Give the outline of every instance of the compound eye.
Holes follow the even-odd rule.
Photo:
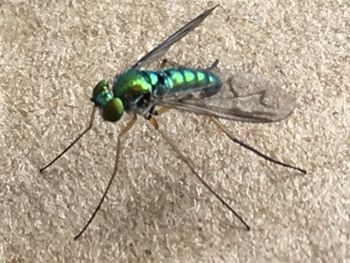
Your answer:
[[[94,88],[93,91],[92,98],[95,98],[100,94],[105,91],[108,91],[108,81],[106,80],[101,80],[101,82],[100,80]]]
[[[111,122],[115,122],[119,120],[122,116],[124,112],[124,108],[123,103],[120,98],[113,98],[113,99],[109,101],[105,107],[103,108],[102,115],[104,119]]]

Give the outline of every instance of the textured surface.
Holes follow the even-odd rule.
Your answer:
[[[191,7],[186,0],[171,1],[172,5],[157,0],[150,3],[146,1],[66,1],[59,4],[42,4],[38,1],[9,0],[0,2],[0,201],[0,261],[16,262],[33,261],[39,262],[60,261],[131,262],[144,261],[189,262],[200,261],[231,262],[304,261],[327,262],[350,258],[349,180],[350,102],[349,34],[350,8],[346,1],[221,1],[221,7],[197,30],[169,51],[166,57],[182,64],[198,66],[209,65],[218,57],[221,64],[235,72],[253,71],[283,82],[288,91],[298,97],[299,108],[286,120],[278,123],[260,125],[224,122],[232,133],[267,153],[303,167],[310,172],[305,176],[270,164],[230,142],[206,118],[170,111],[161,117],[170,134],[208,181],[253,227],[249,233],[200,185],[185,164],[178,160],[169,146],[140,119],[124,141],[119,174],[100,213],[82,238],[76,242],[71,239],[87,220],[97,203],[112,171],[117,134],[121,126],[103,123],[99,117],[93,130],[45,173],[39,174],[38,170],[70,142],[87,124],[91,108],[89,98],[92,88],[100,79],[110,77],[129,65],[185,22],[213,4],[200,1]]]

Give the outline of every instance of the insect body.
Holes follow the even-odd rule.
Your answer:
[[[181,66],[163,69],[157,71],[142,69],[147,65],[164,55],[172,45],[181,39],[204,21],[218,6],[207,10],[186,24],[160,44],[140,59],[131,67],[115,77],[110,90],[108,80],[102,80],[94,87],[91,99],[94,105],[88,127],[63,151],[47,165],[39,170],[43,172],[66,152],[88,131],[92,128],[96,108],[100,109],[104,119],[111,122],[115,122],[121,119],[124,112],[131,113],[133,117],[122,130],[117,138],[116,159],[114,169],[108,184],[98,205],[86,224],[75,238],[79,238],[89,225],[100,208],[117,173],[122,136],[133,126],[138,114],[150,121],[166,142],[170,144],[177,154],[189,167],[194,174],[209,191],[244,224],[247,230],[251,229],[240,215],[215,192],[202,178],[196,171],[187,157],[183,155],[178,147],[158,126],[157,122],[153,116],[157,114],[156,107],[160,106],[210,116],[212,122],[234,142],[273,163],[306,173],[306,171],[295,166],[281,162],[266,155],[234,137],[224,128],[216,118],[223,118],[232,120],[254,122],[271,122],[281,120],[289,116],[295,107],[295,98],[282,91],[279,86],[265,79],[250,73],[234,75],[220,71],[217,66],[218,61],[206,69],[194,69]]]
[[[105,120],[113,122],[118,121],[122,116],[124,111],[129,112],[131,111],[141,115],[147,119],[151,118],[157,99],[164,95],[173,96],[186,94],[195,88],[201,90],[199,97],[208,97],[217,93],[220,89],[222,84],[219,78],[210,71],[201,69],[179,68],[169,68],[169,69],[158,71],[146,71],[131,69],[120,75],[114,80],[112,91],[114,92],[109,91],[109,86],[107,81],[103,80],[97,84],[93,92],[92,100],[96,106],[102,109],[102,113]]]

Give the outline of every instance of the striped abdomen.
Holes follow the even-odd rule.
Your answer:
[[[222,84],[219,78],[211,72],[206,70],[199,69],[181,68],[171,68],[161,71],[147,71],[145,72],[148,76],[153,88],[153,94],[157,96],[158,95],[169,94],[183,91],[187,91],[194,88],[203,87],[203,90],[199,93],[203,97],[207,97],[212,95],[216,93],[220,90]]]

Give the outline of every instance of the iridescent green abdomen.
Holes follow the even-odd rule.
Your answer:
[[[184,91],[188,91],[195,88],[203,87],[203,92],[200,93],[204,97],[210,96],[216,93],[220,90],[222,84],[219,78],[209,71],[201,69],[179,68],[170,68],[162,71],[152,72],[146,72],[150,77],[155,84],[153,86],[153,94],[157,95],[161,95],[167,93],[179,92]]]

